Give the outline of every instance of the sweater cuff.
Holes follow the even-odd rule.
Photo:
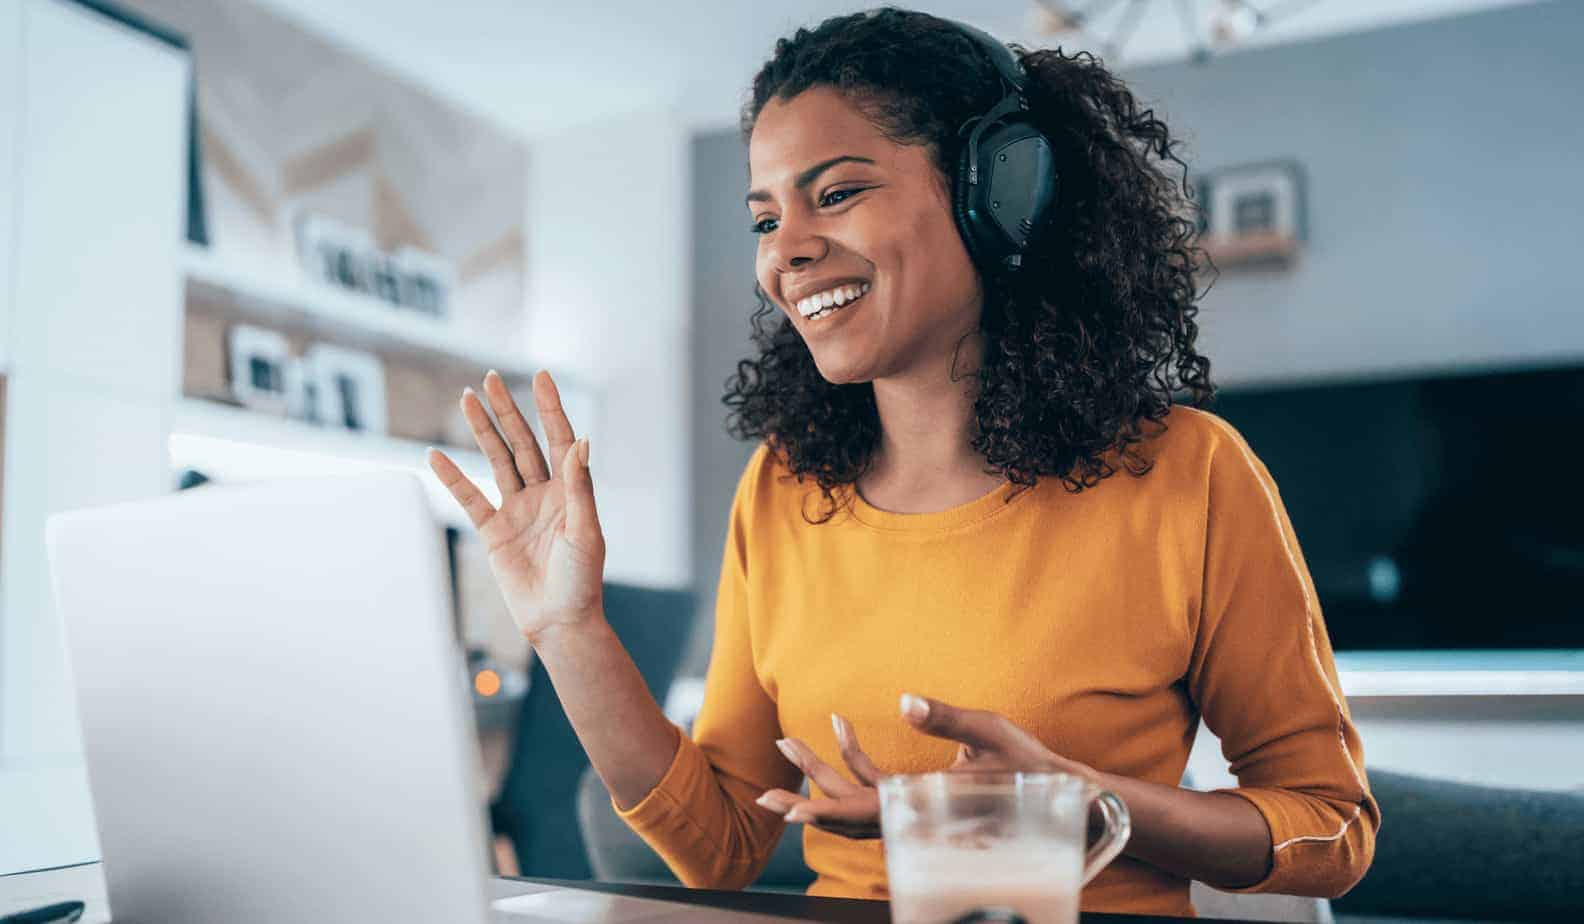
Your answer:
[[[612,797],[611,806],[618,816],[637,832],[641,832],[672,812],[683,802],[692,776],[701,770],[696,764],[703,759],[688,737],[673,724],[677,745],[671,762],[661,780],[637,803],[630,808],[622,809]]]
[[[1323,883],[1346,875],[1348,847],[1345,837],[1359,819],[1360,807],[1355,806],[1351,812],[1341,813],[1328,801],[1290,791],[1272,788],[1241,787],[1214,790],[1238,796],[1251,803],[1265,820],[1271,836],[1271,861],[1266,877],[1252,884],[1237,888],[1216,887],[1221,891],[1235,893],[1276,892],[1299,895],[1323,894],[1329,890]]]

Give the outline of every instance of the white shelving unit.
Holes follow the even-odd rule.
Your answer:
[[[236,319],[298,330],[337,344],[395,356],[413,357],[478,372],[493,368],[509,380],[526,381],[534,374],[520,356],[457,331],[445,322],[401,310],[371,296],[337,289],[296,274],[278,278],[216,255],[205,247],[188,244],[181,250],[181,267],[189,298],[224,307]],[[187,396],[174,405],[170,441],[171,463],[174,469],[193,468],[219,481],[245,481],[394,469],[417,473],[431,494],[436,515],[449,525],[468,526],[461,510],[430,471],[425,456],[428,444],[381,435],[358,433],[319,426]],[[495,502],[499,500],[486,458],[476,450],[440,446]]]
[[[342,290],[298,276],[274,278],[216,256],[206,248],[189,244],[183,249],[182,262],[187,284],[201,294],[233,302],[242,312],[262,321],[275,321],[302,328],[344,345],[384,352],[442,358],[459,365],[485,370],[493,368],[508,378],[528,378],[533,374],[521,357],[494,345],[460,333],[443,321],[400,310],[372,296]]]
[[[391,470],[409,471],[419,476],[429,492],[436,516],[450,525],[468,526],[464,513],[430,471],[426,459],[426,443],[327,428],[196,398],[183,398],[174,406],[169,444],[173,469],[194,468],[219,481],[232,482]],[[499,499],[487,461],[478,451],[441,447],[497,504]]]

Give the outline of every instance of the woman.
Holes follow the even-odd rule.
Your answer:
[[[737,489],[728,531],[705,700],[691,739],[667,722],[600,612],[603,542],[587,460],[546,374],[533,382],[550,465],[497,375],[483,383],[499,427],[471,389],[461,404],[504,496],[498,511],[437,451],[430,461],[478,527],[513,615],[539,654],[615,807],[691,887],[738,888],[753,882],[788,822],[802,824],[815,895],[885,896],[874,784],[879,774],[967,766],[1069,771],[1090,778],[1128,802],[1135,832],[1125,853],[1083,892],[1085,910],[1190,915],[1189,880],[1226,888],[1336,896],[1367,869],[1378,819],[1310,580],[1271,478],[1236,432],[1215,416],[1171,401],[1179,389],[1198,405],[1212,397],[1207,360],[1197,353],[1192,208],[1162,167],[1176,158],[1166,128],[1093,58],[1046,50],[1020,54],[1028,117],[1048,140],[1059,178],[1054,206],[1015,266],[974,256],[952,202],[963,125],[1007,95],[994,61],[960,27],[925,15],[889,9],[831,20],[782,40],[756,79],[745,117],[761,311],[754,317],[759,356],[743,362],[727,396],[738,435],[762,440]],[[1221,738],[1240,787],[1206,794],[1178,787],[1200,716]]]

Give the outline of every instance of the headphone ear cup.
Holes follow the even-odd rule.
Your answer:
[[[978,183],[969,183],[971,135],[959,155],[953,198],[954,215],[971,257],[982,273],[993,274],[1008,268],[1008,258],[1020,256],[1051,220],[1059,188],[1052,145],[1035,126],[1019,118],[1000,122],[978,136]]]

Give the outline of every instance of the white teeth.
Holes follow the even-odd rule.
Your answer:
[[[834,309],[853,301],[869,291],[870,284],[861,284],[840,286],[827,291],[808,296],[795,304],[799,314],[808,319],[818,318],[830,313]]]

